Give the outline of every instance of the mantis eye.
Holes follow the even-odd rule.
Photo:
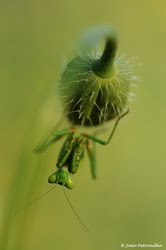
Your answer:
[[[56,183],[57,177],[56,178],[56,173],[53,173],[53,174],[49,176],[48,181],[50,183]]]
[[[74,183],[72,179],[70,177],[66,182],[65,186],[70,189],[72,189],[74,185]]]

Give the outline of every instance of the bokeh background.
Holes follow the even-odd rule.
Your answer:
[[[50,0],[8,1],[1,1],[0,14],[0,82],[1,86],[0,97],[0,112],[1,116],[0,123],[0,158],[1,167],[0,182],[0,225],[1,229],[0,250],[32,250],[36,249],[45,250],[66,249],[95,250],[121,250],[121,244],[152,244],[156,243],[164,245],[162,249],[166,249],[166,196],[165,192],[166,186],[166,146],[166,73],[165,66],[166,44],[166,2],[153,0],[122,0],[84,1]],[[130,103],[131,113],[121,121],[120,125],[111,143],[107,147],[97,146],[98,164],[98,180],[92,180],[87,157],[75,178],[75,186],[73,190],[66,191],[70,200],[81,218],[92,233],[92,235],[85,231],[68,204],[61,187],[57,186],[54,190],[19,213],[15,214],[21,208],[50,188],[46,178],[54,171],[56,161],[62,142],[59,142],[39,157],[32,154],[32,150],[36,143],[55,126],[62,114],[61,103],[56,90],[56,82],[60,77],[65,61],[70,59],[75,52],[75,44],[81,32],[90,26],[105,25],[115,25],[119,34],[119,52],[126,53],[128,57],[137,57],[139,62],[136,68],[136,73],[140,78],[137,88],[133,89],[136,95],[134,101]]]

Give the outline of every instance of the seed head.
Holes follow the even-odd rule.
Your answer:
[[[92,44],[93,43],[100,42],[90,38],[94,36],[93,31],[87,35],[88,39],[84,43],[88,49],[84,49],[83,51],[79,52],[77,56],[69,62],[61,77],[59,88],[60,94],[63,100],[64,109],[69,120],[73,125],[96,126],[113,119],[119,116],[125,110],[127,102],[129,98],[130,86],[133,79],[133,74],[131,68],[131,64],[129,60],[125,59],[125,57],[118,57],[117,52],[117,36],[115,31],[111,28],[103,29],[99,28],[95,30],[95,34],[100,33],[100,35],[96,38],[104,38],[106,42],[103,53],[88,47],[88,42]]]

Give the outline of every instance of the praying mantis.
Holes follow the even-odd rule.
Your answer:
[[[51,133],[49,137],[34,148],[34,153],[39,154],[43,152],[53,144],[57,142],[57,141],[67,135],[67,137],[62,147],[56,164],[57,168],[56,172],[55,172],[49,176],[48,181],[49,183],[62,185],[69,189],[72,189],[74,185],[72,178],[72,174],[76,173],[79,167],[80,163],[83,158],[85,149],[86,149],[89,157],[90,163],[91,172],[93,179],[96,179],[96,157],[94,147],[91,147],[91,143],[97,143],[102,145],[106,145],[110,142],[121,119],[129,113],[129,108],[125,112],[120,115],[116,120],[112,130],[107,140],[105,141],[100,139],[95,136],[84,133],[79,134],[74,127],[55,132]],[[79,221],[85,229],[85,230],[91,234],[90,230],[86,226],[83,222],[80,217],[75,210],[66,193],[64,189],[63,190],[64,194],[69,204]],[[54,187],[36,198],[18,211],[17,214],[24,210],[25,208],[41,198],[49,193]]]
[[[100,139],[95,136],[84,133],[78,134],[76,128],[70,128],[55,132],[54,132],[44,141],[37,146],[34,150],[35,153],[38,154],[43,152],[50,146],[56,142],[63,137],[68,136],[64,143],[61,149],[56,166],[57,166],[57,171],[50,175],[47,182],[54,184],[54,183],[65,186],[69,189],[72,189],[74,185],[72,178],[72,174],[76,173],[79,167],[80,163],[83,158],[85,149],[87,150],[88,156],[90,161],[90,165],[92,176],[95,180],[96,176],[96,158],[95,154],[94,147],[91,147],[91,142],[96,143],[103,145],[107,145],[111,140],[114,134],[116,129],[119,122],[124,116],[128,114],[129,110],[128,108],[126,111],[117,118],[113,128],[107,140],[105,141]]]

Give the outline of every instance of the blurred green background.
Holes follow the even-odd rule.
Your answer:
[[[1,120],[0,125],[1,137],[0,148],[1,154],[0,194],[1,250],[32,250],[36,249],[45,250],[63,249],[100,250],[121,249],[121,244],[156,243],[164,245],[162,249],[166,249],[166,196],[165,192],[166,166],[165,150],[166,136],[166,76],[165,65],[166,43],[166,2],[153,0],[135,0],[83,1],[43,0],[16,1],[1,1],[0,14],[0,79],[1,85],[0,98]],[[15,216],[15,212],[32,200],[50,188],[46,178],[54,171],[57,157],[62,142],[59,142],[39,157],[33,155],[32,150],[36,143],[57,123],[62,114],[60,100],[56,92],[56,82],[60,77],[65,59],[69,60],[74,53],[76,42],[81,32],[90,26],[105,25],[115,25],[119,34],[119,52],[126,53],[128,57],[138,57],[141,65],[136,68],[136,74],[142,78],[134,91],[136,96],[133,102],[129,104],[132,112],[122,120],[114,138],[107,147],[97,146],[98,158],[98,180],[92,181],[87,157],[84,161],[78,174],[74,176],[75,188],[67,193],[77,212],[92,233],[92,236],[82,227],[70,207],[62,191],[62,187],[58,186],[51,192],[44,197]]]

